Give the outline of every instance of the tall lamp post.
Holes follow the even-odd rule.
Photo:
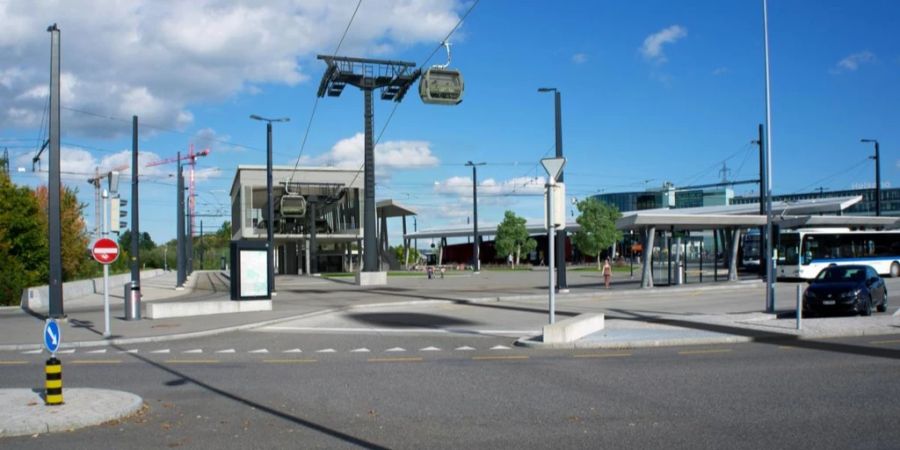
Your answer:
[[[267,236],[267,270],[268,292],[270,298],[274,290],[274,262],[273,257],[274,253],[274,232],[273,228],[274,222],[273,185],[272,137],[272,122],[287,122],[291,119],[285,117],[272,119],[253,114],[249,116],[251,119],[267,122],[267,210],[266,214]]]
[[[557,230],[555,238],[555,258],[557,265],[557,289],[561,292],[568,292],[566,277],[565,254],[566,230]],[[542,93],[554,92],[555,108],[555,154],[556,158],[562,158],[563,154],[561,120],[561,96],[558,88],[552,88],[542,87],[537,90]],[[561,170],[556,181],[559,183],[564,183],[564,177]]]
[[[881,187],[880,178],[880,155],[879,142],[874,139],[861,139],[861,143],[874,143],[875,150],[875,154],[869,158],[875,160],[875,201],[876,217],[881,215],[881,192],[880,185]]]
[[[477,195],[477,166],[482,166],[487,164],[483,162],[475,163],[468,161],[464,166],[471,166],[473,173],[473,223],[473,272],[478,273],[480,270],[480,251],[478,229],[478,218]]]

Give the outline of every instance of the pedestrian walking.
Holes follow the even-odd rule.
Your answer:
[[[610,259],[607,257],[604,263],[602,270],[604,280],[605,288],[609,289],[610,285],[611,275],[611,270]]]

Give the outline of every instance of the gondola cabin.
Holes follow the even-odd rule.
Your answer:
[[[307,211],[307,204],[306,200],[302,195],[292,194],[286,194],[281,197],[279,205],[279,211],[281,216],[287,218],[301,218],[305,216]]]
[[[446,68],[434,67],[430,67],[421,77],[419,87],[420,96],[423,102],[427,104],[454,105],[460,104],[463,98],[464,84],[462,75],[458,70]]]

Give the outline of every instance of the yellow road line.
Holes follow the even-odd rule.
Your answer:
[[[870,344],[879,345],[889,344],[900,343],[900,339],[896,339],[892,340],[888,340],[870,341]]]
[[[799,349],[797,347],[789,346],[778,346],[777,348],[780,350],[795,350]]]
[[[104,360],[74,360],[67,362],[70,364],[92,365],[115,364],[119,364],[123,361],[117,359],[111,360]]]
[[[576,354],[572,356],[575,358],[603,358],[620,357],[624,357],[631,356],[631,353],[603,353],[601,354]]]
[[[503,360],[525,360],[529,359],[529,356],[526,356],[478,356],[472,357],[472,360],[480,361]]]
[[[212,364],[219,363],[221,360],[211,359],[173,359],[163,361],[168,364]]]
[[[314,363],[318,361],[315,359],[266,359],[262,362],[272,364],[291,364],[310,363]]]
[[[678,354],[683,355],[705,354],[724,353],[731,352],[733,349],[706,349],[704,350],[695,350],[679,351]]]
[[[423,361],[423,357],[398,357],[394,358],[369,358],[367,362],[419,362]]]
[[[30,363],[28,361],[14,360],[13,360],[11,361],[0,361],[0,365],[26,365]]]

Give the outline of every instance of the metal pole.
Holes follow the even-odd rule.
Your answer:
[[[555,272],[553,254],[554,256],[555,219],[553,216],[554,207],[553,200],[553,191],[555,183],[551,175],[549,179],[547,195],[548,199],[548,227],[547,238],[549,247],[548,252],[548,260],[549,264],[548,277],[549,303],[549,324],[555,323],[555,287],[554,278]]]
[[[798,284],[796,287],[796,329],[801,331],[802,327],[802,309],[801,290],[801,286]]]
[[[204,263],[205,249],[203,245],[203,222],[201,219],[200,224],[200,262],[201,262],[200,266],[200,270],[204,270]]]
[[[132,148],[132,181],[131,204],[131,231],[132,235],[131,248],[131,277],[132,289],[139,289],[140,285],[140,258],[139,254],[140,250],[139,207],[139,166],[138,157],[139,153],[138,134],[138,116],[133,116],[132,125],[133,125]],[[110,220],[119,220],[119,218],[113,218]]]
[[[764,26],[765,81],[766,132],[766,173],[764,178],[766,183],[765,187],[766,195],[766,248],[767,270],[766,282],[767,286],[766,293],[766,312],[774,312],[775,292],[775,276],[772,231],[773,227],[772,206],[772,140],[770,75],[769,54],[768,23],[767,0],[763,0]]]
[[[61,33],[55,23],[46,30],[51,33],[50,103],[49,110],[49,169],[48,192],[49,272],[49,317],[54,318],[61,318],[65,317],[63,306],[61,232],[61,192],[60,169],[60,61]]]
[[[880,157],[879,142],[875,141],[875,158],[876,174],[875,197],[876,216],[881,216],[881,193],[880,170]]]
[[[183,289],[186,276],[186,259],[184,232],[185,234],[185,216],[183,168],[180,157],[181,153],[177,152],[177,171],[176,175],[177,179],[177,195],[176,208],[177,238],[176,261],[177,270],[176,281],[176,289]]]
[[[556,231],[556,251],[555,256],[557,259],[557,288],[562,292],[568,292],[566,277],[566,229]],[[554,93],[555,105],[555,120],[556,158],[563,158],[563,149],[561,123],[561,93],[557,89]],[[557,177],[557,182],[565,182],[562,168]]]
[[[109,264],[103,264],[104,305],[104,330],[103,337],[108,339],[111,335],[110,322],[109,288]],[[103,237],[107,237],[109,228],[108,221],[113,219],[109,217],[109,194],[105,189],[103,192],[103,217],[102,221],[103,225],[102,231]],[[127,297],[124,302],[128,302]]]
[[[766,168],[765,151],[764,128],[763,124],[758,124],[758,139],[756,142],[759,147],[759,204],[759,215],[766,215],[766,189],[767,183],[765,179]],[[765,278],[768,265],[767,258],[762,254],[765,248],[765,243],[768,239],[765,232],[765,226],[760,226],[759,231],[760,239],[758,245],[758,256],[760,264],[759,270],[759,274]]]
[[[714,282],[718,282],[718,242],[719,234],[717,229],[713,229],[714,251],[714,263],[713,267],[714,277]]]
[[[703,279],[703,238],[701,234],[701,238],[699,242],[699,283],[701,283],[702,285]]]
[[[275,290],[274,277],[274,237],[273,233],[274,221],[273,186],[272,129],[272,124],[270,120],[267,124],[267,208],[266,216],[267,226],[267,268],[268,296],[270,297]]]
[[[477,194],[477,165],[473,164],[472,166],[473,174],[473,234],[473,273],[480,273],[480,251],[478,229],[478,217]]]
[[[364,203],[364,265],[363,272],[379,272],[377,241],[376,236],[375,185],[374,164],[373,107],[372,89],[363,89],[365,106],[364,111],[365,130],[364,147],[364,188],[365,192]]]

